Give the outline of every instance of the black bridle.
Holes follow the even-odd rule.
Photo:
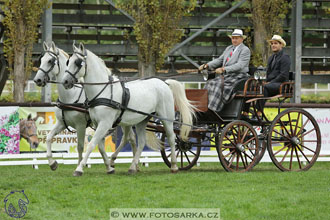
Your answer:
[[[87,70],[87,65],[86,61],[87,55],[85,50],[85,54],[80,53],[78,52],[74,52],[74,53],[79,55],[84,58],[81,58],[77,56],[77,59],[74,61],[75,65],[79,68],[73,73],[68,70],[64,71],[66,72],[74,79],[74,83],[77,83],[78,81],[77,77],[76,76],[80,71],[83,66],[85,65],[85,73]],[[69,58],[66,64],[68,67],[69,62]]]
[[[43,54],[49,53],[51,56],[52,57],[48,62],[51,66],[47,71],[43,69],[40,67],[37,69],[43,72],[45,74],[46,78],[46,82],[49,82],[50,80],[50,78],[48,74],[52,71],[56,64],[58,65],[59,73],[60,71],[60,66],[59,62],[58,53],[55,53],[51,51],[47,50],[48,51],[45,51],[39,59],[41,62],[41,58],[45,55]]]

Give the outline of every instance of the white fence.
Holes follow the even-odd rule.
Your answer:
[[[31,165],[34,169],[38,169],[38,165],[48,165],[48,161],[45,153],[28,153],[26,154],[20,154],[0,155],[0,166],[8,166],[27,165]],[[53,158],[56,160],[58,164],[68,165],[77,164],[78,162],[78,153],[53,153]],[[164,162],[159,152],[142,152],[140,163],[144,164],[147,168],[149,165],[149,163],[164,163]],[[205,151],[201,151],[201,153],[196,166],[200,166],[200,163],[215,162],[219,162],[219,159],[217,155],[217,151],[213,150],[209,150]],[[115,162],[118,163],[132,163],[132,152],[120,152]],[[93,164],[102,164],[104,163],[99,153],[91,153],[90,157],[87,162],[88,168]],[[322,151],[317,161],[330,161],[330,151]],[[261,161],[262,162],[272,162],[267,152],[266,151]],[[110,158],[112,153],[107,153]]]
[[[38,169],[38,165],[47,165],[48,163],[46,153],[27,153],[25,154],[12,154],[0,155],[0,166],[32,165],[36,169]],[[53,158],[56,159],[58,164],[70,165],[78,163],[78,153],[53,153]],[[160,152],[154,152],[146,151],[141,154],[140,162],[147,166],[151,163],[164,163],[162,158]],[[200,157],[197,163],[204,162],[219,162],[217,151],[201,151]],[[122,152],[119,153],[115,162],[118,163],[131,163],[133,158],[132,153],[130,152]],[[90,157],[87,162],[87,165],[98,164],[104,164],[103,159],[99,153],[91,153]],[[106,153],[110,157],[113,153]]]

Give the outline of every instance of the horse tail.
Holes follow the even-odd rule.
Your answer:
[[[193,118],[195,115],[195,109],[196,109],[187,98],[185,92],[183,85],[179,82],[175,80],[174,80],[169,79],[165,81],[169,86],[172,91],[174,99],[175,106],[177,107],[180,113],[180,117],[182,122],[184,123],[181,127],[180,131],[180,135],[183,140],[187,140],[189,134],[192,126],[188,126],[193,124]]]
[[[156,137],[155,132],[150,131],[146,131],[146,145],[152,149],[156,151],[162,150],[164,147],[163,143],[160,139]]]

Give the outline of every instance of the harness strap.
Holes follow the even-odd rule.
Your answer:
[[[62,119],[67,130],[72,133],[77,133],[74,131],[69,129],[69,128],[66,122],[64,114],[64,110],[62,110]]]
[[[58,99],[56,105],[58,108],[62,110],[62,119],[67,130],[72,133],[76,133],[74,131],[70,130],[66,122],[65,118],[64,111],[76,111],[84,113],[87,115],[89,115],[88,111],[85,107],[85,104],[83,103],[74,103],[66,104],[62,102]],[[89,127],[91,124],[91,119],[88,119],[87,122],[86,127]]]
[[[130,98],[130,94],[129,89],[125,87],[125,82],[122,81],[121,84],[123,90],[122,97],[121,112],[119,116],[114,123],[112,127],[114,128],[121,122],[122,118],[123,115],[128,105],[129,100]]]
[[[120,104],[121,103],[109,99],[103,98],[99,98],[92,101],[86,103],[86,107],[88,108],[102,105],[110,107],[116,109],[120,109],[124,107]],[[156,118],[162,120],[173,122],[173,123],[178,124],[189,126],[193,128],[201,128],[190,124],[180,122],[163,117],[150,113],[148,113],[137,110],[127,107],[125,109],[130,111],[133,112],[147,116]]]

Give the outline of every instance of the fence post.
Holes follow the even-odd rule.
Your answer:
[[[50,7],[45,9],[42,20],[42,41],[45,41],[49,46],[52,41],[52,0],[49,0],[49,3]],[[41,96],[42,102],[51,102],[51,84],[48,83],[45,87],[42,88],[42,98]]]

